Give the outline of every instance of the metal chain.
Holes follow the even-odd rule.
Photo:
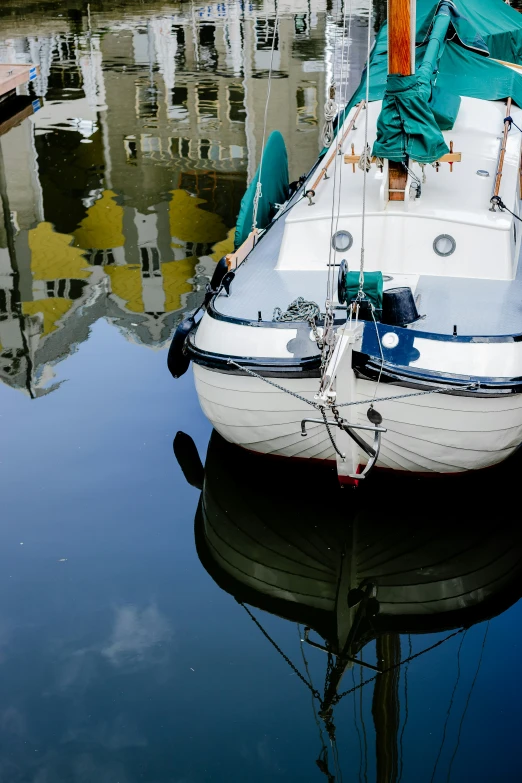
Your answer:
[[[348,690],[343,692],[335,697],[332,704],[335,705],[344,697],[362,688],[366,685],[374,681],[379,677],[389,672],[394,670],[407,663],[440,646],[450,639],[468,630],[464,628],[460,628],[439,641],[417,653],[414,654],[394,665],[387,668],[370,678],[364,681]]]
[[[414,397],[423,396],[429,394],[444,393],[454,391],[474,390],[479,388],[479,383],[471,383],[466,385],[457,387],[451,386],[436,389],[432,389],[419,392],[396,395],[385,397],[381,397],[371,400],[371,404],[379,402],[383,402],[404,399]],[[368,404],[368,401],[365,400],[361,401],[356,401],[337,404],[337,407],[344,407],[358,405]]]
[[[320,411],[330,440],[333,448],[338,456],[344,461],[345,455],[339,450],[337,446],[329,425],[324,407],[321,407]],[[341,426],[339,423],[337,426]],[[337,416],[336,419],[337,422]]]
[[[365,680],[348,690],[336,695],[332,701],[331,707],[335,706],[343,698],[361,689],[383,675],[398,668],[403,665],[410,662],[435,649],[454,637],[467,631],[467,628],[460,628],[426,648],[391,666],[379,672],[372,677]],[[238,601],[239,605],[244,609],[265,637],[272,645],[298,677],[310,691],[314,698],[316,698],[323,708],[324,701],[320,694],[302,674],[283,651],[265,630],[253,614],[243,602]],[[327,673],[325,683],[325,689],[327,684],[329,673],[332,667],[329,659],[327,666]]]
[[[288,307],[284,312],[278,307],[274,308],[272,321],[281,322],[309,321],[320,316],[321,314],[319,305],[315,302],[310,300],[306,300],[302,297],[297,297]]]
[[[428,394],[445,393],[456,391],[474,390],[479,388],[479,383],[472,383],[465,385],[456,387],[452,386],[399,395],[376,398],[370,402],[374,403],[398,400],[414,397],[424,396]],[[324,406],[318,404],[288,389],[236,362],[228,357],[227,364],[232,365],[251,376],[263,381],[307,404],[319,411],[324,410]],[[367,400],[358,400],[344,403],[336,403],[336,408],[369,404]]]
[[[311,406],[317,410],[321,410],[322,406],[282,386],[267,378],[266,378],[251,370],[245,366],[241,365],[230,358],[227,359],[227,364],[232,365],[243,371],[249,375],[265,382],[281,391],[282,391]]]
[[[239,605],[243,607],[252,620],[267,639],[273,646],[298,677],[306,686],[317,700],[321,703],[321,698],[320,694],[302,674],[277,644],[269,635],[245,604],[238,600]]]

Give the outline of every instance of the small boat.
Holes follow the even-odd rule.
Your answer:
[[[244,197],[236,229],[236,251],[219,262],[202,309],[185,321],[174,341],[168,364],[176,377],[193,361],[196,389],[204,413],[225,439],[252,451],[285,457],[334,462],[341,483],[357,483],[374,467],[422,474],[463,473],[499,464],[515,452],[522,440],[522,266],[521,262],[522,16],[500,0],[388,0],[388,20],[371,48],[368,34],[368,64],[356,93],[345,102],[333,86],[326,106],[325,147],[307,176],[289,185],[284,142],[276,130],[268,138],[257,173]],[[341,29],[350,27],[345,8]]]
[[[245,454],[213,432],[203,469],[191,438],[179,432],[173,447],[187,479],[202,490],[195,521],[196,546],[201,563],[219,587],[235,598],[267,635],[257,609],[305,626],[301,640],[331,656],[323,689],[314,694],[331,740],[335,739],[333,710],[344,693],[343,677],[354,664],[363,667],[363,677],[375,681],[373,712],[377,734],[377,762],[384,765],[397,758],[399,668],[407,662],[407,652],[401,649],[400,634],[446,633],[442,641],[438,636],[435,646],[478,623],[490,620],[505,611],[522,596],[522,531],[514,515],[498,527],[496,495],[473,474],[463,481],[463,491],[452,499],[451,512],[436,483],[404,478],[406,504],[381,507],[375,502],[375,483],[348,496],[337,485],[331,469],[318,477],[317,467],[271,460],[255,454]],[[376,477],[379,493],[397,492],[397,476]],[[429,654],[432,640],[414,645]],[[375,640],[377,667],[371,664],[375,652],[366,645]],[[376,779],[398,780],[392,773]],[[379,759],[380,745],[388,749]],[[296,491],[296,487],[305,485],[307,492]]]

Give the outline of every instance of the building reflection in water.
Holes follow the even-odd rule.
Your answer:
[[[131,341],[154,348],[163,348],[184,311],[198,306],[216,261],[232,247],[233,229],[241,198],[259,162],[270,53],[274,44],[274,72],[267,126],[281,130],[288,146],[291,178],[307,171],[317,156],[324,95],[335,65],[331,52],[342,33],[335,10],[327,13],[325,0],[281,6],[276,24],[274,4],[261,4],[257,9],[238,3],[182,6],[180,12],[169,16],[126,6],[124,12],[70,13],[67,21],[56,13],[44,19],[27,16],[0,25],[0,62],[37,62],[41,73],[28,92],[28,98],[42,97],[33,115],[4,130],[1,138],[3,194],[0,227],[0,378],[35,397],[55,389],[53,366],[88,338],[91,325],[101,317],[111,322]],[[352,61],[347,94],[357,80],[363,62],[356,43],[366,37],[365,7],[360,8],[353,28]]]

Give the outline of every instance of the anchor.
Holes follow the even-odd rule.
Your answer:
[[[353,441],[368,455],[369,459],[363,471],[355,477],[362,480],[372,469],[377,461],[380,450],[382,433],[387,432],[387,429],[376,425],[372,426],[366,425],[352,424],[341,418],[337,419],[324,419],[306,418],[301,421],[301,434],[304,438],[308,435],[306,428],[306,423],[323,424],[326,426],[334,426],[339,428],[346,432]],[[375,433],[372,446],[368,445],[354,430],[363,430]]]

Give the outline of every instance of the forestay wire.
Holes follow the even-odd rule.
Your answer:
[[[276,6],[276,11],[271,50],[266,99],[264,114],[263,130],[261,154],[258,179],[255,192],[253,206],[252,231],[257,230],[257,217],[259,202],[262,197],[262,174],[266,135],[267,123],[267,117],[270,98],[273,62],[275,43],[278,32],[279,9]]]
[[[369,5],[368,27],[367,44],[366,79],[365,117],[364,155],[367,155],[368,141],[369,100],[370,80],[370,65],[371,43],[372,2]],[[365,228],[366,206],[366,186],[368,170],[368,166],[363,166],[363,188],[362,211],[361,248],[359,283],[359,298],[363,297],[364,277],[365,249]]]
[[[333,236],[339,222],[342,177],[343,169],[339,164],[338,160],[342,152],[341,143],[344,124],[346,120],[345,111],[346,105],[347,79],[345,75],[345,64],[348,68],[350,54],[351,42],[352,12],[352,0],[350,0],[348,16],[348,41],[346,45],[347,21],[347,8],[345,3],[343,9],[341,47],[341,63],[339,79],[339,118],[336,130],[335,145],[336,154],[334,159],[332,193],[331,222],[330,236]],[[327,294],[326,311],[327,315],[331,314],[331,305],[334,295],[334,286],[336,251],[330,240],[328,261]],[[334,69],[336,59],[337,39],[336,34],[334,48]],[[325,331],[328,325],[325,321]]]

